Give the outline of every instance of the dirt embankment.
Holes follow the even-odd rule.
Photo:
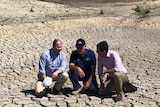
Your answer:
[[[138,22],[147,23],[151,23],[155,24],[160,22],[159,18],[160,14],[160,1],[156,0],[152,1],[143,0],[80,0],[82,1],[76,0],[25,0],[16,0],[12,1],[8,0],[4,0],[0,1],[0,25],[10,25],[14,24],[31,23],[41,22],[43,23],[54,20],[78,19],[83,18],[91,18],[102,17],[112,19],[120,19],[121,22],[128,20],[136,21],[134,23]],[[136,6],[144,6],[150,8],[151,12],[147,16],[147,18],[140,19],[137,20],[138,16],[134,14],[136,12],[132,9],[136,8]]]

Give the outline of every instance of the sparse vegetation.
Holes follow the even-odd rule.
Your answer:
[[[152,11],[149,11],[152,9],[140,6],[137,6],[137,7],[133,9],[136,13],[135,14],[139,16],[141,18],[147,17],[145,16]]]
[[[101,9],[100,14],[104,14],[104,11],[102,10]]]
[[[31,7],[30,12],[34,12],[33,7],[32,9]]]

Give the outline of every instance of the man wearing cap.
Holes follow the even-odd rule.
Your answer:
[[[56,81],[56,82],[52,90],[50,91],[54,94],[59,94],[61,90],[63,84],[67,81],[68,77],[68,73],[66,71],[65,73],[66,65],[66,56],[64,52],[62,50],[62,41],[58,39],[55,39],[53,42],[53,48],[43,51],[40,57],[39,63],[39,67],[38,80],[36,83],[35,95],[40,96],[42,97],[45,93],[46,95],[46,90],[48,89],[52,82],[52,81]]]
[[[77,49],[72,52],[70,57],[69,68],[70,68],[69,73],[69,77],[73,85],[73,89],[72,94],[75,95],[81,93],[79,92],[83,92],[87,94],[91,94],[93,95],[97,94],[98,90],[98,85],[96,79],[95,72],[96,64],[96,60],[95,53],[91,50],[86,48],[85,40],[83,39],[78,39],[76,42],[76,47]],[[83,87],[79,82],[79,81],[83,81]]]

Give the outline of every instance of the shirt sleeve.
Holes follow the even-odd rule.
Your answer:
[[[118,53],[116,52],[114,52],[113,56],[114,54],[115,67],[114,68],[117,72],[121,72],[123,70],[122,67],[123,66],[122,63],[121,59]]]
[[[75,59],[74,61],[75,57],[75,52],[74,50],[71,54],[70,58],[70,62],[68,63],[75,63]]]
[[[40,57],[39,64],[39,72],[43,74],[46,74],[45,68],[46,64],[46,60],[45,55],[43,52]]]
[[[62,71],[63,72],[64,72],[66,68],[66,64],[67,60],[66,59],[66,55],[63,53],[64,54],[60,55],[60,59],[61,61],[60,65],[57,69]]]

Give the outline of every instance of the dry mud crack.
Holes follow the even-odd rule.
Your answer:
[[[152,12],[149,17],[142,19],[135,19],[135,17],[131,17],[130,8],[136,6],[137,2],[128,3],[128,7],[126,3],[115,2],[114,4],[108,3],[95,4],[93,1],[86,6],[84,2],[71,2],[63,3],[63,0],[59,3],[54,0],[52,2],[48,1],[28,0],[16,0],[12,1],[8,0],[2,0],[0,3],[0,15],[1,19],[0,24],[4,26],[0,26],[0,90],[0,106],[5,107],[31,107],[29,106],[42,107],[46,106],[49,107],[100,107],[112,106],[117,107],[121,106],[134,107],[146,106],[159,107],[160,105],[160,86],[159,82],[160,70],[159,66],[160,64],[160,22],[158,13],[158,9]],[[96,44],[103,40],[107,40],[111,49],[116,50],[120,55],[124,64],[128,71],[129,79],[132,83],[138,87],[138,90],[134,93],[126,93],[123,101],[116,103],[110,98],[101,98],[93,96],[89,96],[82,94],[75,96],[69,94],[67,95],[56,95],[49,94],[45,97],[41,98],[36,98],[34,94],[34,86],[37,79],[38,66],[39,56],[42,51],[52,46],[52,41],[56,38],[62,39],[64,45],[63,49],[67,56],[67,61],[69,61],[70,54],[75,48],[75,42],[77,38],[84,38],[87,43],[87,47],[94,50],[96,53]],[[56,20],[52,18],[48,20],[42,15],[66,15],[66,13],[74,14],[78,13],[78,17],[58,18]],[[104,16],[97,17],[93,16],[100,13],[98,12],[103,9],[104,10],[110,9],[110,12],[121,11],[120,14],[112,14],[107,11]],[[72,88],[72,83],[68,80],[63,86],[67,89]],[[158,5],[159,0],[148,3],[156,3]],[[6,18],[11,18],[7,21],[1,21]],[[123,9],[128,9],[128,11],[124,13]],[[122,6],[119,10],[117,6]],[[32,7],[33,12],[29,12]],[[68,71],[68,62],[66,71]],[[20,20],[25,15],[24,19]],[[79,7],[78,3],[82,5]],[[117,7],[117,8],[110,8],[112,7]]]

